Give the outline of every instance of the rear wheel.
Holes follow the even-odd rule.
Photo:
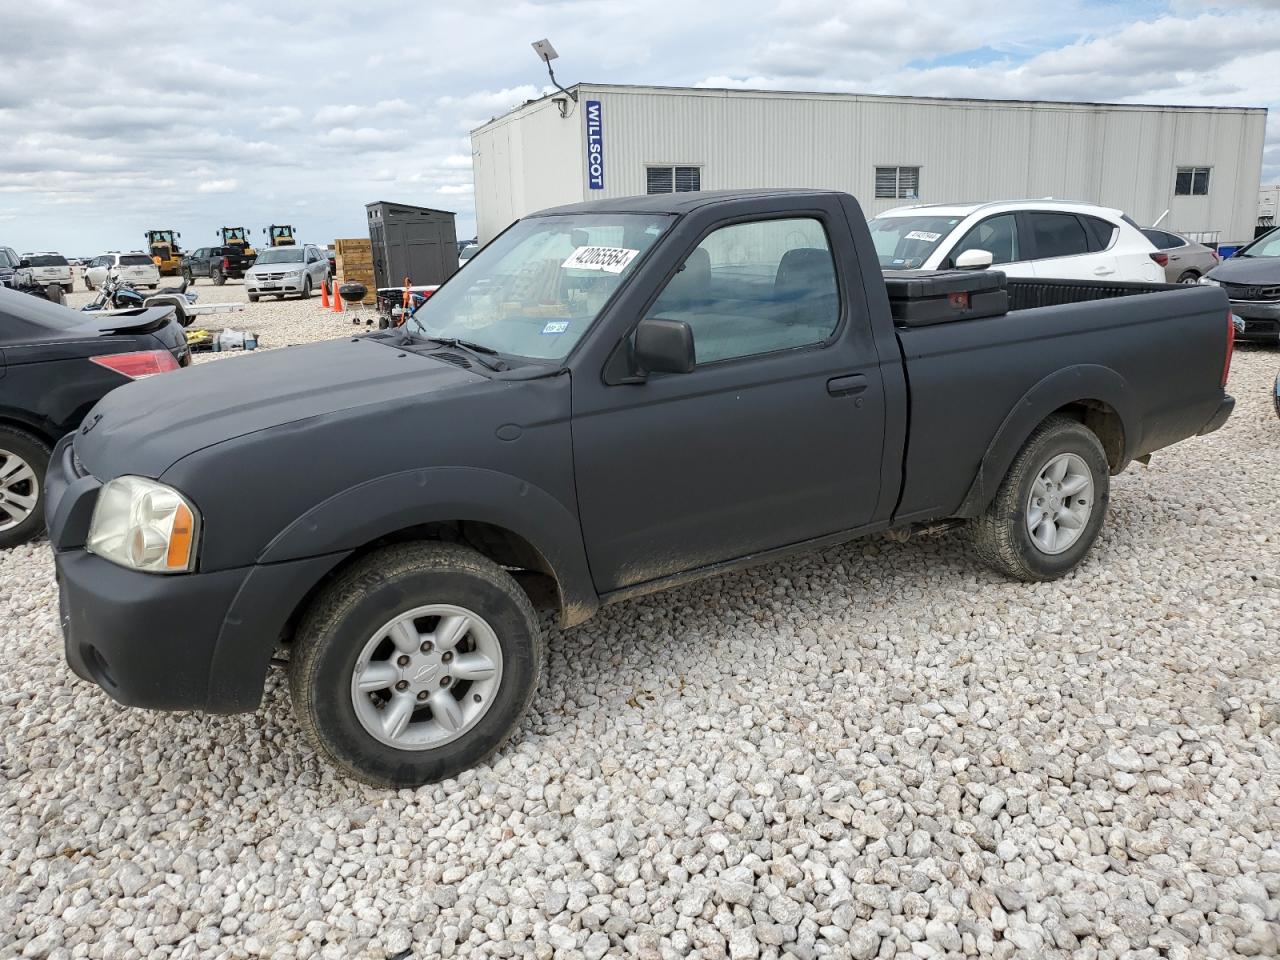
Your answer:
[[[528,597],[504,569],[474,551],[451,543],[411,543],[384,548],[363,558],[327,587],[303,618],[290,654],[290,688],[301,725],[320,753],[349,774],[376,786],[408,787],[452,777],[484,760],[503,743],[524,713],[536,689],[544,644]]]
[[[221,270],[217,268],[213,268],[210,275],[212,282],[216,285],[220,286],[225,284],[225,278]]]
[[[43,505],[41,501],[43,484],[51,451],[43,441],[30,433],[0,424],[0,548],[8,548],[31,540],[44,530]]]
[[[69,294],[74,292],[74,287],[72,281],[62,285],[62,288],[65,294]]]
[[[1078,566],[1098,536],[1109,501],[1109,465],[1098,437],[1081,423],[1063,415],[1054,415],[1038,426],[1016,457],[986,512],[971,523],[971,536],[976,553],[991,567],[1011,578],[1027,581],[1055,580]]]
[[[1200,275],[1196,270],[1188,270],[1181,274],[1177,281],[1180,284],[1198,284]]]

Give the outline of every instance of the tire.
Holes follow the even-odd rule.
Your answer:
[[[193,274],[190,268],[184,268],[181,275],[188,285],[194,285],[195,279]]]
[[[309,275],[304,278],[302,290],[300,294],[300,298],[306,300],[310,299],[312,296],[312,282]]]
[[[482,762],[505,741],[526,710],[536,689],[545,647],[529,597],[504,569],[471,549],[450,543],[418,542],[390,546],[365,556],[325,587],[302,618],[290,652],[289,677],[293,705],[303,730],[321,755],[349,775],[377,787],[412,787],[452,777]],[[414,622],[408,646],[393,647],[387,629],[399,617],[432,604],[447,604],[478,617],[485,631],[466,631],[457,644],[500,654],[496,676],[439,687],[451,678],[439,674],[450,654],[421,648],[409,656],[418,640],[434,639],[443,620],[425,614]],[[369,731],[389,719],[391,698],[397,696],[413,711],[398,737],[454,737],[438,746],[415,749],[399,747]],[[384,652],[379,673],[392,671],[410,686],[398,695],[390,685],[376,692],[353,693],[356,667],[370,651]],[[439,724],[428,700],[444,691],[458,700],[459,712],[473,710],[461,733],[451,733]],[[481,709],[473,699],[482,686],[489,702]],[[411,660],[402,667],[396,660]]]
[[[1196,270],[1187,270],[1178,277],[1177,283],[1182,284],[1198,284],[1200,275]]]
[[[1053,580],[1065,575],[1079,565],[1097,538],[1108,507],[1110,470],[1106,455],[1096,435],[1081,423],[1064,415],[1053,415],[1038,426],[1018,453],[986,511],[969,525],[974,552],[990,567],[1010,578],[1029,582]],[[1069,509],[1075,512],[1064,521],[1087,517],[1078,527],[1053,524],[1056,530],[1068,530],[1059,541],[1060,549],[1050,550],[1031,533],[1033,492],[1042,472],[1052,464],[1067,464],[1069,473],[1060,480],[1067,487],[1075,478],[1087,475],[1092,487],[1080,492],[1091,502],[1086,515],[1078,502]],[[1062,497],[1062,490],[1050,490],[1041,512],[1047,514],[1061,503],[1064,509],[1080,496]],[[1048,527],[1036,527],[1038,533],[1044,535]],[[1073,530],[1076,538],[1067,543]]]
[[[259,299],[259,295],[255,294],[246,294],[249,302],[257,303]]]
[[[65,295],[66,294],[70,294],[74,292],[74,287],[73,283],[69,283],[61,285]]]
[[[61,284],[49,284],[44,289],[44,298],[50,302],[61,305],[65,303],[65,294]]]
[[[0,479],[0,549],[9,548],[33,539],[44,531],[43,488],[51,451],[44,441],[28,432],[0,424],[0,477],[9,479]],[[34,496],[34,503],[19,508],[12,498],[16,495],[26,498]],[[12,478],[14,461],[20,462],[18,472],[28,474],[26,479],[16,481]]]
[[[225,277],[220,269],[215,268],[210,271],[210,277],[213,283],[218,286],[221,286],[225,284]]]
[[[94,289],[94,287],[87,277],[85,277],[84,282],[86,290],[92,292]]]

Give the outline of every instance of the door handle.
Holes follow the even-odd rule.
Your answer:
[[[827,381],[827,392],[834,397],[840,397],[858,394],[866,390],[868,383],[866,376],[861,374],[845,376],[833,378]]]
[[[1105,266],[1099,266],[1093,271],[1095,275],[1109,275],[1115,272],[1116,269]]]

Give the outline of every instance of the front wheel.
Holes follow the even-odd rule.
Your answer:
[[[257,303],[259,299],[259,295],[251,293],[247,295],[249,302]]]
[[[1038,426],[1016,457],[987,510],[971,523],[971,538],[976,552],[989,566],[1011,578],[1030,582],[1057,579],[1078,566],[1098,536],[1109,502],[1109,464],[1098,437],[1079,421],[1057,414]]]
[[[312,282],[310,276],[306,276],[304,279],[302,289],[300,295],[302,299],[310,299],[312,296]]]
[[[528,596],[504,569],[481,555],[460,545],[422,542],[391,546],[364,557],[324,589],[301,621],[289,660],[290,690],[301,725],[319,753],[350,775],[378,787],[411,787],[452,777],[482,762],[505,741],[526,710],[538,683],[544,643]]]
[[[190,268],[184,268],[182,272],[183,280],[189,285],[194,285],[194,276]]]
[[[43,505],[41,501],[43,483],[50,456],[50,450],[44,442],[30,433],[0,424],[0,549],[8,548],[28,541],[40,534],[44,528]]]

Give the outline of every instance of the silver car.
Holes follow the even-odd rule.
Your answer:
[[[1163,255],[1167,258],[1163,265],[1168,283],[1198,284],[1200,278],[1220,262],[1219,256],[1212,248],[1189,240],[1175,233],[1152,228],[1144,228],[1142,232],[1156,248],[1157,255]]]
[[[306,244],[298,246],[279,247],[260,250],[252,267],[245,273],[244,283],[248,299],[255,303],[261,296],[272,295],[279,299],[291,294],[307,298],[328,279],[329,260],[315,245]]]

